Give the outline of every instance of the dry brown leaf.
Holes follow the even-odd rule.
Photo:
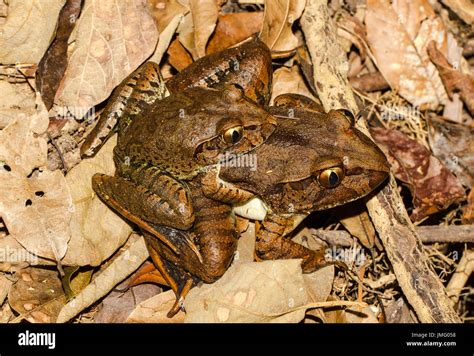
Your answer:
[[[249,223],[247,228],[245,232],[241,233],[238,242],[237,251],[234,257],[233,264],[239,264],[254,261],[255,247],[255,223]]]
[[[379,322],[375,314],[370,306],[362,307],[358,307],[356,306],[345,309],[345,317],[347,323],[377,323]]]
[[[184,14],[189,12],[189,7],[186,0],[148,0],[148,4],[149,8],[157,26],[157,28],[160,34],[166,29],[176,16]]]
[[[3,183],[0,187],[0,213],[10,234],[23,246],[29,251],[40,256],[55,260],[61,259],[65,254],[70,237],[69,226],[72,210],[72,200],[64,177],[60,171],[50,171],[45,168],[46,163],[47,141],[44,134],[49,122],[47,112],[38,96],[37,104],[40,110],[32,115],[20,114],[4,129],[0,133],[0,179]]]
[[[263,12],[242,12],[240,13],[234,13],[224,14],[219,16],[215,31],[209,42],[206,53],[211,54],[228,48],[244,40],[260,30],[263,22]]]
[[[315,100],[314,96],[311,93],[306,85],[297,65],[294,65],[292,68],[282,67],[276,70],[273,74],[273,79],[272,96],[271,103],[273,103],[274,98],[281,94],[286,94],[291,93],[303,95]]]
[[[69,320],[86,308],[109,293],[115,286],[126,278],[137,269],[141,266],[144,261],[149,257],[145,243],[142,237],[137,235],[132,235],[125,246],[103,270],[95,276],[91,283],[87,286],[61,309],[57,319],[57,323],[63,323]]]
[[[0,310],[0,324],[8,323],[8,322],[14,318],[14,316],[13,312],[8,303],[5,303]]]
[[[447,36],[443,22],[435,14],[427,0],[402,0],[391,3],[387,0],[368,0],[366,17],[365,19],[368,41],[377,63],[378,68],[392,88],[397,90],[402,96],[412,104],[423,108],[436,109],[440,104],[444,104],[447,100],[447,95],[436,68],[431,62],[426,52],[427,44],[434,39],[444,54],[447,50]]]
[[[184,312],[180,311],[171,318],[167,318],[167,314],[174,304],[176,300],[176,296],[172,290],[158,294],[140,303],[130,314],[125,322],[132,323],[183,323],[185,318]]]
[[[454,173],[465,187],[469,187],[474,186],[474,128],[459,124],[452,123],[433,116],[429,120],[429,126],[428,133],[429,143],[434,155],[442,161],[450,171]]]
[[[453,68],[443,54],[436,47],[436,43],[432,40],[429,44],[427,49],[429,57],[436,66],[439,72],[444,85],[450,97],[456,92],[459,92],[460,96],[470,113],[474,116],[474,76],[467,73],[461,73],[460,71]]]
[[[135,311],[139,304],[160,293],[162,288],[152,284],[144,284],[130,287],[125,292],[113,291],[102,300],[99,311],[93,317],[95,323],[122,323],[126,322],[129,315],[134,311]],[[129,282],[125,281],[116,287],[118,289],[125,288]]]
[[[362,245],[368,249],[372,249],[376,244],[376,240],[375,229],[365,208],[365,203],[357,201],[339,208],[345,216],[340,219],[340,221],[350,234],[356,237]]]
[[[221,279],[214,283],[200,286],[191,290],[185,301],[186,314],[185,322],[298,322],[304,318],[305,310],[310,307],[312,301],[308,290],[307,283],[311,285],[312,281],[304,278],[301,269],[301,260],[280,260],[276,261],[250,262],[231,266]]]
[[[8,1],[8,8],[6,22],[0,25],[0,63],[6,64],[29,63],[35,64],[39,62],[47,49],[53,37],[59,12],[64,4],[65,0],[12,0]]]
[[[473,186],[468,196],[467,201],[467,205],[463,208],[463,212],[462,219],[463,224],[474,224],[474,186]]]
[[[174,39],[171,43],[167,50],[167,54],[169,55],[169,62],[176,70],[181,71],[190,65],[193,61],[192,57],[178,39]]]
[[[268,47],[274,51],[286,51],[295,49],[299,45],[298,38],[292,33],[292,25],[302,14],[307,0],[269,0],[265,1],[263,26],[260,34],[260,38]]]
[[[132,230],[130,226],[120,217],[103,203],[93,192],[91,182],[92,176],[96,173],[114,175],[115,167],[113,160],[113,149],[116,144],[116,136],[112,136],[94,158],[84,160],[67,174],[66,181],[70,188],[74,206],[74,210],[71,220],[71,238],[68,251],[61,263],[68,265],[77,265],[81,266],[88,265],[97,266],[107,259],[126,241]]]
[[[415,208],[412,213],[411,218],[414,221],[418,221],[427,216],[443,210],[453,203],[462,200],[465,196],[464,189],[459,181],[437,158],[431,155],[430,151],[416,141],[411,139],[399,131],[380,128],[374,128],[370,130],[373,138],[385,152],[392,168],[395,177],[406,183],[412,194]]]
[[[8,300],[11,307],[21,315],[16,320],[25,319],[33,323],[48,323],[55,322],[59,312],[64,305],[66,299],[63,291],[57,270],[35,267],[30,267],[15,273],[17,280],[12,286],[8,295]]]
[[[100,0],[85,0],[84,6],[74,32],[70,40],[75,42],[64,77],[56,94],[55,103],[61,106],[80,106],[88,109],[107,98],[116,86],[152,54],[158,39],[158,33],[154,22],[147,7],[145,0],[130,1]]]

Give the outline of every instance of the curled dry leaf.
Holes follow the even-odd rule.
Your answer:
[[[172,290],[158,294],[142,302],[131,312],[126,321],[129,323],[183,323],[185,314],[181,310],[171,318],[167,318],[167,314],[174,304],[176,300],[176,296]]]
[[[169,49],[171,40],[185,14],[189,12],[189,7],[184,5],[178,0],[163,1],[161,0],[150,0],[148,3],[153,17],[158,28],[159,34],[159,39],[158,44],[153,54],[149,60],[156,63],[160,63],[164,53]],[[173,42],[179,44],[179,42],[176,38]],[[190,57],[188,53],[183,48],[184,52]],[[189,65],[192,61],[192,60],[191,58]],[[172,62],[170,57],[170,63]]]
[[[57,323],[63,323],[69,320],[86,308],[109,293],[116,285],[122,281],[142,265],[149,255],[144,241],[142,237],[137,235],[132,235],[128,242],[124,247],[104,269],[77,295],[63,307],[58,316]]]
[[[412,221],[418,221],[427,216],[443,210],[453,203],[462,200],[465,196],[464,189],[459,181],[438,159],[430,154],[430,151],[416,141],[411,139],[399,131],[380,128],[373,128],[371,131],[372,136],[385,152],[392,168],[395,177],[407,184],[412,194],[415,208],[411,216]]]
[[[34,267],[30,267],[14,273],[17,280],[12,286],[8,294],[8,300],[11,307],[20,314],[17,320],[25,319],[33,323],[48,323],[55,322],[60,310],[64,305],[66,299],[61,284],[58,271],[54,269]]]
[[[55,37],[39,64],[36,76],[36,88],[40,93],[47,109],[49,110],[53,103],[54,97],[67,65],[67,58],[68,40],[71,33],[74,28],[77,18],[80,12],[83,0],[67,0],[65,5],[61,10],[59,16],[58,24]]]
[[[356,237],[363,246],[368,249],[373,249],[377,244],[377,248],[382,249],[380,242],[376,239],[375,229],[364,205],[360,200],[352,203],[342,206],[337,210],[343,212],[343,216],[340,221],[350,234]]]
[[[48,114],[38,96],[37,104],[40,110],[29,116],[23,113],[18,115],[9,125],[0,132],[0,179],[3,183],[0,187],[0,214],[10,234],[23,246],[30,252],[42,257],[57,260],[61,259],[65,254],[70,237],[69,226],[72,210],[72,200],[64,177],[60,171],[50,171],[45,168],[46,163],[47,143],[44,133],[49,123]]]
[[[453,68],[443,54],[436,47],[436,43],[432,40],[427,47],[428,54],[431,60],[436,66],[440,74],[441,78],[450,98],[452,98],[453,93],[458,92],[462,100],[471,114],[474,115],[474,77],[468,73],[465,74]]]
[[[436,68],[431,62],[426,52],[426,48],[429,42],[434,39],[443,52],[447,52],[447,40],[446,31],[441,19],[437,17],[427,0],[402,0],[391,3],[387,0],[367,0],[367,11],[365,21],[366,25],[368,42],[376,60],[378,68],[393,89],[397,90],[406,100],[416,106],[436,109],[440,104],[444,104],[447,99],[447,95]]]
[[[345,13],[343,13],[336,17],[336,21],[338,28],[338,35],[350,41],[350,43],[355,45],[359,51],[362,60],[365,60],[367,50],[366,49],[367,44],[367,40],[364,26],[359,19],[354,16],[351,16]],[[350,52],[350,46],[346,51],[346,52]]]
[[[224,14],[219,16],[215,31],[208,44],[206,53],[211,54],[228,48],[244,40],[257,32],[261,29],[263,21],[263,12],[243,12],[239,13],[234,13]]]
[[[269,0],[265,1],[264,17],[262,29],[260,34],[260,38],[272,51],[286,51],[295,49],[298,45],[298,38],[292,33],[292,26],[295,21],[301,17],[307,0]]]
[[[178,39],[174,39],[171,43],[167,49],[167,53],[169,57],[169,62],[176,70],[181,71],[190,65],[193,61],[192,57]]]
[[[206,53],[206,45],[215,28],[218,17],[218,8],[216,0],[190,0],[190,6],[191,12],[185,16],[184,20],[178,28],[179,40],[184,47],[190,52],[194,60],[203,57]]]
[[[81,266],[88,265],[97,266],[112,255],[126,240],[131,232],[131,227],[121,218],[104,204],[95,194],[92,189],[91,182],[92,177],[95,173],[114,174],[115,168],[112,151],[116,144],[116,136],[112,136],[94,158],[83,160],[67,174],[66,180],[70,188],[74,206],[74,210],[71,220],[71,238],[68,251],[61,263],[68,265],[77,265]]]
[[[298,322],[304,318],[305,310],[310,307],[312,302],[305,279],[301,270],[301,260],[279,260],[277,261],[249,262],[231,266],[221,279],[214,283],[200,286],[191,290],[185,301],[186,314],[185,322]]]
[[[54,33],[59,12],[64,4],[65,0],[11,0],[7,2],[8,6],[6,21],[0,27],[0,63],[6,64],[27,63],[35,64],[39,62],[49,45]]]
[[[64,77],[56,94],[55,103],[62,106],[80,106],[88,109],[107,98],[115,87],[153,53],[158,37],[158,32],[144,0],[128,1],[102,0],[103,1],[85,0],[84,6],[72,37],[75,42]]]
[[[429,126],[428,133],[429,143],[434,155],[442,161],[450,171],[456,175],[464,186],[469,187],[474,186],[474,128],[459,124],[452,123],[433,116],[429,120]]]

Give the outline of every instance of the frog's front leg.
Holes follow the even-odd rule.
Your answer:
[[[256,255],[260,258],[266,260],[302,258],[302,271],[306,273],[312,272],[328,264],[324,258],[324,250],[315,251],[307,248],[285,237],[298,225],[297,223],[301,221],[301,216],[297,215],[280,215],[268,213],[257,232],[256,239]]]
[[[165,225],[179,229],[184,230],[190,229],[194,222],[194,214],[191,200],[186,189],[178,182],[169,176],[163,175],[157,176],[152,190],[141,185],[117,176],[114,177],[102,174],[95,174],[92,179],[92,186],[97,195],[110,207],[132,222],[136,223],[139,227],[155,235],[159,238],[164,239],[164,243],[176,252],[176,246],[158,233],[151,224]],[[191,246],[194,250],[196,246]]]

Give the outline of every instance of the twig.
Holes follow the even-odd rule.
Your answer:
[[[461,292],[467,281],[474,270],[474,250],[467,250],[463,255],[459,263],[455,273],[452,276],[446,288],[448,294],[451,299],[454,303],[458,302]]]

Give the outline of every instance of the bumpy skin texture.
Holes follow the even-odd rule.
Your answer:
[[[236,47],[200,58],[185,69],[178,75],[174,77],[167,82],[167,86],[171,93],[176,93],[191,87],[213,87],[220,88],[226,83],[233,83],[244,89],[245,96],[261,105],[267,105],[270,99],[271,94],[272,66],[271,53],[268,47],[257,38]]]

